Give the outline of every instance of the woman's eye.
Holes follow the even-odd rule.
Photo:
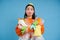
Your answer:
[[[27,10],[32,10],[30,11],[34,10],[31,8],[27,8]]]
[[[29,10],[29,8],[26,9]]]

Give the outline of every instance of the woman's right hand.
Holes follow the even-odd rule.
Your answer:
[[[22,27],[22,25],[20,24],[18,24],[18,28],[21,29]]]

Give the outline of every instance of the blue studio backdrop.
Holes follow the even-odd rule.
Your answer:
[[[59,19],[60,15],[60,11],[59,13],[60,9],[60,1],[58,0],[0,0],[0,40],[18,40],[18,37],[16,33],[15,34],[15,29],[18,21],[16,20],[19,18],[23,18],[24,17],[25,7],[29,2],[30,4],[30,2],[34,4],[37,17],[40,17],[44,19],[45,23],[44,22],[45,30],[45,31],[43,35],[45,39],[46,40],[60,40],[60,24],[59,26],[60,22],[60,17]]]

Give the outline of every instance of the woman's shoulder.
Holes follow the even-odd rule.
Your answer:
[[[40,22],[44,23],[44,19],[39,17],[36,17],[35,20],[42,21]]]
[[[35,20],[42,20],[42,18],[38,17],[36,17]]]

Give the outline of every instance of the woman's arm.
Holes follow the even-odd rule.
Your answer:
[[[41,34],[45,33],[44,32],[44,25],[41,25]]]
[[[40,26],[41,24],[41,34],[45,33],[44,32],[44,20],[40,18],[37,19],[39,23]]]

